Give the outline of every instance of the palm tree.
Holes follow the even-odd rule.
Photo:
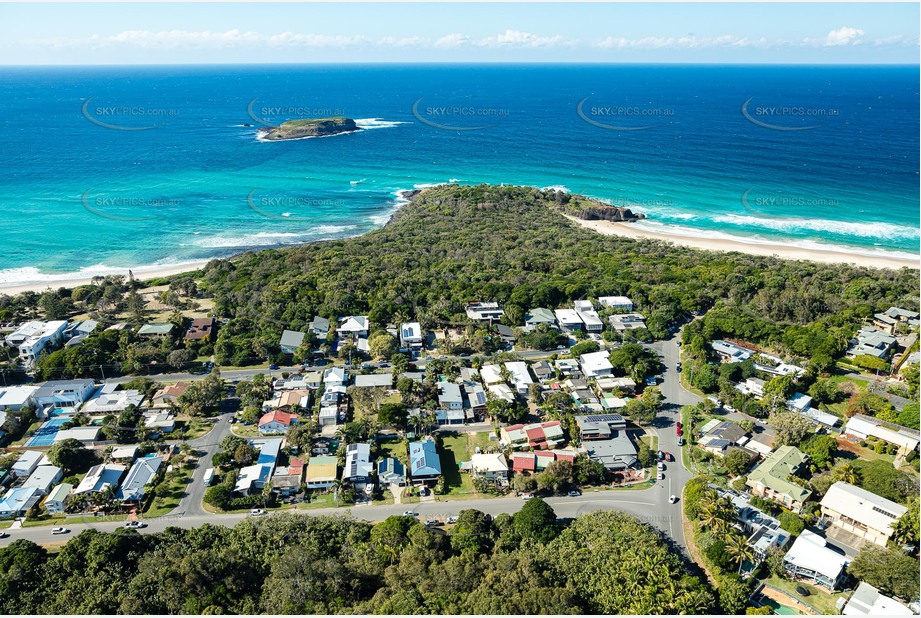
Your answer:
[[[725,551],[738,565],[739,571],[746,561],[754,563],[755,559],[755,554],[753,549],[749,546],[745,537],[739,534],[730,534],[725,543]]]
[[[843,463],[835,468],[833,472],[833,479],[854,485],[858,484],[860,479],[860,471],[851,463]]]

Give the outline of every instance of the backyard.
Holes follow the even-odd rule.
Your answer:
[[[440,455],[443,476],[445,481],[445,494],[438,498],[447,500],[473,496],[486,497],[475,490],[471,476],[460,472],[460,463],[469,461],[477,446],[484,450],[490,445],[489,432],[469,433],[441,432],[441,437],[443,448]]]

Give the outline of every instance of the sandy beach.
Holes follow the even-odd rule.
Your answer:
[[[42,292],[49,288],[56,289],[60,287],[73,288],[78,286],[92,284],[92,277],[104,275],[128,275],[129,269],[137,280],[144,280],[173,275],[199,269],[206,265],[210,259],[200,261],[169,265],[143,266],[135,268],[113,268],[106,267],[86,269],[79,272],[61,275],[35,273],[34,280],[0,281],[0,294],[14,295],[27,291]]]
[[[601,220],[582,220],[566,215],[568,219],[581,226],[601,234],[621,236],[636,239],[654,239],[673,243],[678,245],[713,251],[736,252],[762,256],[775,256],[779,258],[793,260],[805,260],[826,263],[842,263],[875,268],[898,269],[904,267],[919,269],[921,258],[913,259],[896,255],[891,256],[854,253],[830,248],[805,248],[759,240],[747,241],[687,235],[683,234],[658,232],[636,224],[613,222]]]

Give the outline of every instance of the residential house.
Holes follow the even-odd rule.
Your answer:
[[[537,307],[532,309],[525,314],[525,330],[529,331],[541,324],[546,324],[553,328],[557,328],[556,319],[554,313],[549,309],[541,307]]]
[[[130,445],[126,446],[122,446],[114,447],[109,456],[110,459],[114,461],[122,460],[126,460],[130,463],[136,459],[139,448],[137,445]]]
[[[306,373],[302,375],[293,375],[286,379],[276,379],[273,383],[273,391],[303,390],[307,389],[314,390],[319,388],[323,381],[323,373],[319,371],[315,371]]]
[[[53,444],[72,439],[77,440],[87,447],[92,447],[99,440],[100,432],[100,426],[84,426],[82,427],[76,427],[65,430],[59,430],[53,439]]]
[[[107,383],[102,386],[84,405],[81,411],[90,416],[109,414],[118,414],[131,406],[140,407],[144,400],[144,396],[139,390],[115,390],[119,385],[112,383]]]
[[[170,433],[175,430],[175,418],[173,414],[169,412],[148,412],[144,414],[145,424],[145,428],[153,430],[153,434]]]
[[[399,460],[391,457],[387,457],[379,460],[377,466],[378,479],[381,485],[389,485],[404,486],[406,482],[406,475],[405,468]]]
[[[739,385],[739,390],[759,398],[763,397],[764,392],[763,390],[766,383],[762,378],[750,377],[745,380],[745,382]]]
[[[616,332],[622,332],[627,330],[641,328],[646,328],[644,315],[637,313],[630,313],[626,314],[616,314],[609,316],[609,322]]]
[[[0,501],[0,519],[15,517],[22,517],[36,504],[40,501],[42,495],[36,487],[20,487],[8,490]]]
[[[502,453],[478,453],[471,456],[470,465],[470,469],[472,477],[491,481],[500,481],[508,478],[509,472],[509,464],[505,457]]]
[[[517,337],[511,328],[503,324],[496,324],[494,328],[500,339],[503,343],[510,346],[514,344],[517,339]]]
[[[156,391],[151,401],[152,408],[169,408],[174,404],[178,404],[178,400],[186,391],[190,387],[190,382],[177,382]]]
[[[49,515],[57,515],[64,514],[67,501],[73,489],[73,485],[66,483],[61,483],[51,490],[45,499],[42,504]]]
[[[582,415],[574,417],[580,432],[580,437],[581,441],[602,440],[610,439],[617,432],[626,432],[626,419],[622,416],[618,414],[595,414],[593,415]]]
[[[603,297],[599,297],[598,299],[601,305],[610,308],[628,312],[632,312],[634,305],[630,298],[623,296],[607,296]]]
[[[492,384],[488,386],[488,390],[495,398],[504,400],[510,403],[515,403],[515,394],[507,384],[502,383],[500,384]]]
[[[464,382],[463,387],[466,393],[465,404],[465,418],[469,421],[476,419],[481,419],[487,412],[487,397],[485,392],[480,384],[473,382]]]
[[[850,346],[846,353],[848,357],[855,357],[861,355],[867,355],[882,359],[887,359],[891,351],[895,346],[897,342],[897,338],[895,336],[870,328],[865,327],[858,331],[854,338],[850,339]]]
[[[583,374],[587,377],[594,377],[609,376],[613,370],[613,366],[610,361],[608,352],[604,351],[598,351],[581,355],[580,361]]]
[[[368,483],[372,482],[372,474],[374,467],[371,457],[370,444],[366,443],[347,444],[345,462],[341,480],[350,482],[355,488],[360,490],[367,486]]]
[[[325,371],[323,380],[326,388],[333,386],[345,386],[347,383],[347,375],[345,367],[333,367]]]
[[[442,473],[441,463],[435,443],[430,437],[422,440],[410,443],[409,448],[410,474],[413,483],[422,483],[436,480]]]
[[[593,310],[577,310],[576,313],[583,324],[585,332],[590,333],[601,333],[604,329],[604,324],[597,312]]]
[[[338,424],[338,411],[336,406],[325,406],[320,408],[318,419],[319,427],[333,426]]]
[[[271,479],[271,487],[282,495],[289,495],[298,492],[303,481],[305,466],[305,460],[302,458],[291,458],[288,466],[281,467],[277,467],[274,472]]]
[[[808,457],[795,447],[786,445],[780,447],[769,456],[754,470],[748,476],[747,485],[755,495],[778,502],[794,512],[798,512],[811,494],[811,490],[788,480],[789,476],[795,476],[801,468],[808,461]]]
[[[99,323],[94,320],[84,320],[68,324],[63,333],[63,339],[65,342],[65,346],[75,345],[91,334],[98,327]]]
[[[400,324],[400,348],[408,350],[418,350],[422,348],[424,341],[424,336],[420,322],[408,322]]]
[[[531,364],[531,370],[536,378],[540,381],[547,381],[553,379],[556,374],[549,362],[541,360],[542,361],[537,361]]]
[[[582,319],[577,311],[570,309],[556,309],[554,312],[558,323],[563,331],[569,333],[577,331],[581,331],[584,325]]]
[[[216,320],[212,317],[194,318],[184,336],[185,341],[212,341],[216,328]]]
[[[611,430],[608,439],[595,439],[584,441],[581,448],[591,460],[603,464],[608,471],[620,471],[638,467],[637,454],[637,449],[626,430]]]
[[[337,457],[321,455],[319,456],[312,456],[308,461],[306,472],[305,482],[308,489],[328,489],[334,486],[338,477],[338,470],[337,472],[338,461]]]
[[[702,435],[698,441],[699,447],[715,455],[724,456],[733,450],[741,450],[753,460],[758,452],[749,450],[747,446],[750,441],[749,434],[737,423],[726,421],[719,421],[713,420],[702,428]]]
[[[465,309],[468,318],[475,321],[488,321],[497,320],[504,315],[504,310],[495,302],[474,302],[468,304]]]
[[[529,373],[526,362],[521,361],[515,362],[505,362],[504,365],[511,375],[511,381],[518,394],[522,396],[527,396],[531,385],[533,381]]]
[[[44,456],[43,452],[27,450],[22,452],[11,468],[11,473],[14,478],[25,478],[31,475],[40,464]]]
[[[900,323],[906,324],[910,327],[917,327],[921,323],[918,312],[903,309],[895,307],[890,307],[886,312],[875,314],[873,322],[878,329],[891,335],[895,334],[896,328]]]
[[[808,530],[804,530],[794,542],[788,552],[784,555],[783,566],[791,578],[823,586],[831,591],[837,590],[847,576],[845,570],[849,561],[846,556],[829,548],[824,538]]]
[[[165,322],[163,323],[150,323],[142,325],[137,332],[137,336],[141,337],[159,339],[164,339],[170,337],[175,327],[172,323]]]
[[[369,322],[367,316],[347,316],[339,319],[337,332],[340,337],[356,337],[367,338],[369,329]]]
[[[32,368],[36,360],[49,349],[58,347],[63,343],[65,330],[68,324],[66,320],[56,321],[32,321],[24,323],[6,337],[6,341],[9,346],[17,348],[20,362],[28,369]]]
[[[746,497],[724,493],[723,497],[729,497],[736,510],[738,526],[746,536],[747,543],[752,549],[758,562],[765,560],[771,551],[782,549],[787,545],[791,538],[791,534],[781,528],[779,520],[752,506]]]
[[[60,408],[65,407],[78,407],[90,397],[96,389],[93,380],[87,379],[50,381],[40,385],[33,395],[33,400],[37,409],[42,410],[48,407]]]
[[[463,410],[464,406],[464,402],[460,386],[451,382],[443,381],[438,383],[439,393],[438,398],[439,406],[442,410],[453,411]]]
[[[633,394],[636,389],[636,383],[632,378],[626,377],[604,377],[596,380],[599,388],[606,391],[621,391],[627,394]]]
[[[33,396],[39,387],[30,385],[25,386],[13,386],[0,388],[0,411],[19,411],[29,406],[33,405]]]
[[[898,446],[902,455],[917,449],[921,438],[921,432],[896,424],[886,422],[876,418],[861,414],[856,414],[847,421],[842,434],[850,440],[855,441],[865,440],[870,436]]]
[[[499,365],[489,364],[491,365],[485,365],[480,368],[480,376],[486,386],[505,383],[505,380],[503,379],[501,369]]]
[[[290,427],[298,422],[298,415],[289,413],[279,410],[274,410],[262,416],[258,423],[258,427],[259,433],[265,435],[286,433]]]
[[[754,351],[725,340],[714,340],[711,344],[714,351],[721,357],[721,361],[725,363],[731,363],[742,362],[752,357],[755,353]]]
[[[275,396],[271,399],[263,402],[262,406],[262,410],[268,412],[274,410],[279,410],[289,412],[297,408],[309,409],[311,401],[311,391],[307,389],[301,389],[299,390],[288,390],[276,391]]]
[[[565,441],[565,436],[560,421],[547,421],[542,423],[524,424],[518,424],[500,428],[500,444],[510,445],[514,449],[524,448],[539,449],[554,449]]]
[[[95,493],[100,493],[107,490],[111,490],[114,493],[117,488],[122,476],[126,470],[126,466],[118,464],[99,464],[92,467],[80,482],[73,492],[74,494]]]
[[[266,484],[271,482],[271,478],[273,470],[273,465],[257,463],[240,469],[233,491],[238,494],[249,495],[255,490],[263,490]]]
[[[294,354],[302,344],[306,336],[306,332],[289,330],[285,329],[282,333],[279,343],[281,354]]]
[[[149,456],[138,459],[134,462],[116,494],[115,498],[125,502],[142,502],[148,485],[153,484],[162,465],[163,457],[157,456]]]
[[[916,615],[915,611],[890,597],[881,594],[876,587],[861,581],[842,609],[841,614],[847,616],[870,616],[899,615]]]
[[[319,340],[325,340],[329,332],[330,320],[321,316],[315,316],[308,327],[310,332],[314,334]]]
[[[575,451],[554,450],[550,451],[541,451],[525,453],[512,453],[512,471],[518,473],[533,473],[544,469],[553,461],[565,461],[574,462],[577,453]]]
[[[355,376],[355,388],[384,388],[389,389],[393,387],[393,373],[384,373],[382,374],[360,374]]]
[[[569,377],[581,377],[581,368],[577,360],[569,358],[571,359],[557,359],[554,364],[557,370],[564,376]]]
[[[811,407],[812,399],[810,396],[796,392],[791,398],[786,401],[786,406],[789,410],[803,413]]]
[[[46,496],[54,485],[58,483],[63,477],[63,472],[61,468],[53,465],[43,465],[37,467],[24,483],[21,487],[26,488],[36,488],[41,496]]]
[[[821,507],[823,518],[830,520],[833,528],[837,528],[862,539],[884,547],[894,532],[892,525],[907,511],[906,507],[856,486],[839,481],[831,486],[821,502]]]

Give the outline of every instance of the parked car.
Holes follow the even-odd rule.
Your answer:
[[[557,346],[556,350],[563,350],[567,349],[567,347],[563,345]]]
[[[10,536],[9,533],[4,532],[0,531],[0,539],[9,537]]]
[[[435,519],[429,519],[425,521],[425,525],[428,526],[436,526],[440,525],[441,522]]]
[[[264,509],[254,508],[250,510],[249,514],[252,516],[260,516],[266,514],[266,512]]]
[[[270,370],[278,370],[281,368],[276,364],[272,364],[268,366]]]
[[[664,461],[659,461],[657,465],[658,470],[663,471],[666,469],[665,463],[662,462]]]
[[[67,534],[71,531],[68,528],[64,527],[56,527],[52,528],[52,535],[58,535]]]
[[[147,527],[146,523],[137,520],[127,521],[124,527],[130,529],[139,529]]]
[[[446,520],[447,525],[448,524],[454,524],[458,521],[458,517],[456,516],[449,516]]]
[[[674,461],[674,458],[670,452],[665,452],[665,461],[672,462]]]
[[[657,480],[663,480],[665,479],[665,475],[663,472],[659,472],[657,476]]]
[[[671,495],[669,499],[669,501],[672,505],[673,504],[677,503],[679,499],[678,496],[674,495]]]
[[[418,514],[412,510],[408,510],[403,512],[403,516],[415,517],[419,515]]]
[[[525,493],[521,495],[521,497],[522,499],[527,500],[532,498],[535,496],[531,493]]]
[[[581,491],[575,490],[573,490],[568,493],[569,498],[570,497],[577,497],[582,495]]]
[[[657,458],[659,461],[663,460],[665,455],[664,451],[659,450],[657,453]]]
[[[678,446],[683,446],[684,442],[683,437],[679,435],[677,441]]]

